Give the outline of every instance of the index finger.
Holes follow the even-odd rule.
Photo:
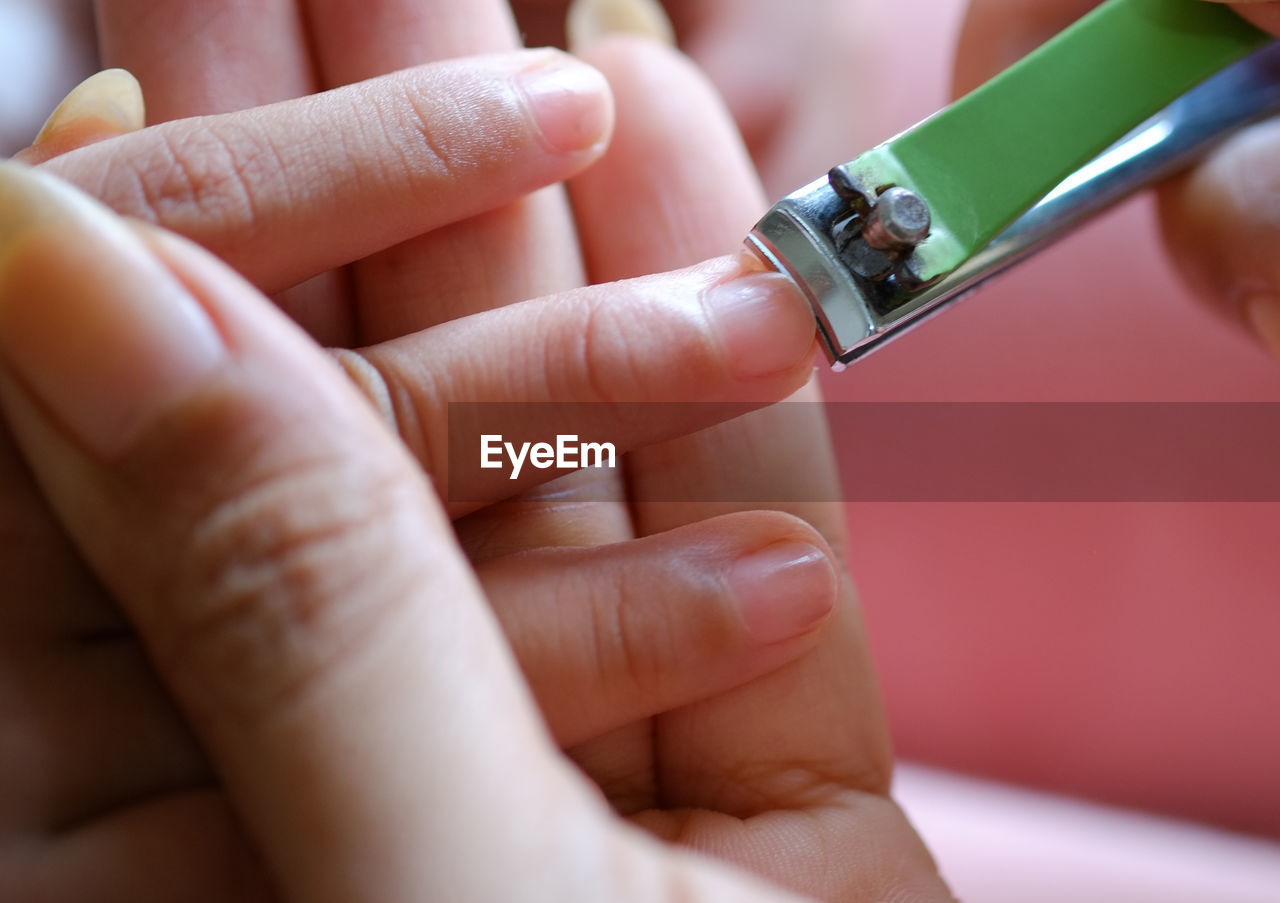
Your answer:
[[[150,220],[192,238],[224,258],[264,290],[275,291],[399,242],[491,209],[576,172],[594,158],[612,117],[607,87],[597,73],[556,51],[531,51],[498,57],[473,58],[426,66],[319,95],[237,113],[168,123],[63,155],[47,164],[51,171],[84,187],[121,213]],[[524,85],[565,69],[583,70],[578,93],[554,96],[550,114]],[[555,145],[547,139],[549,128],[574,109],[583,120]]]

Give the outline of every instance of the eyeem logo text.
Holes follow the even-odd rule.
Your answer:
[[[616,449],[613,443],[580,443],[578,435],[557,435],[554,445],[546,442],[534,443],[525,442],[517,447],[514,443],[506,442],[501,434],[483,434],[481,438],[481,469],[501,469],[509,465],[511,469],[510,480],[517,480],[526,463],[538,469],[616,468]]]

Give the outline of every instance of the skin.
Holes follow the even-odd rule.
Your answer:
[[[234,882],[231,892],[265,892],[276,881],[288,897],[310,900],[330,878],[348,871],[334,886],[362,894],[434,892],[440,888],[416,883],[410,847],[384,875],[385,885],[357,874],[369,851],[366,838],[343,835],[290,840],[298,826],[279,824],[272,812],[291,811],[269,789],[275,769],[291,774],[317,764],[314,783],[295,785],[303,810],[312,802],[327,808],[302,824],[381,824],[377,836],[438,836],[442,824],[460,825],[464,842],[475,824],[474,842],[462,853],[466,879],[481,888],[500,878],[474,864],[481,852],[484,860],[513,851],[511,861],[529,866],[512,870],[524,876],[583,854],[580,831],[607,825],[604,862],[638,863],[634,875],[657,876],[655,882],[639,881],[635,899],[666,899],[669,883],[688,881],[695,891],[719,878],[685,877],[684,857],[664,852],[621,832],[553,757],[533,727],[522,691],[512,681],[506,653],[496,644],[472,582],[442,529],[419,472],[404,467],[404,451],[369,453],[388,444],[371,433],[367,413],[355,414],[307,344],[269,318],[252,292],[188,250],[147,233],[146,248],[195,292],[222,328],[245,340],[235,346],[247,371],[270,377],[246,383],[227,374],[208,373],[212,395],[226,400],[211,406],[224,412],[209,422],[204,404],[191,409],[191,429],[146,464],[126,464],[139,434],[92,466],[134,472],[136,498],[148,497],[180,520],[196,511],[236,510],[242,493],[262,499],[252,475],[259,462],[264,477],[279,478],[281,471],[272,463],[297,459],[307,427],[332,414],[314,406],[323,397],[337,406],[339,424],[348,425],[359,442],[321,430],[336,441],[334,460],[348,460],[354,482],[349,493],[332,493],[330,470],[308,457],[286,470],[303,476],[279,494],[279,508],[257,509],[267,522],[293,523],[287,511],[338,497],[362,498],[367,480],[404,484],[412,515],[404,522],[412,534],[423,538],[432,560],[441,562],[440,582],[433,578],[411,593],[416,598],[458,599],[466,618],[445,634],[469,639],[438,666],[424,664],[420,652],[398,659],[401,663],[357,692],[329,695],[328,686],[343,686],[341,662],[325,658],[340,632],[333,626],[302,631],[300,649],[315,643],[315,653],[302,652],[305,661],[325,666],[314,672],[318,697],[328,702],[305,718],[312,727],[268,753],[239,747],[239,730],[230,730],[217,712],[227,700],[201,701],[201,688],[211,686],[196,669],[181,677],[185,657],[154,645],[160,634],[141,629],[150,654],[162,677],[182,701],[180,713],[196,726],[195,742],[174,717],[127,635],[119,658],[128,658],[129,675],[119,678],[118,694],[103,705],[122,705],[135,693],[157,701],[134,709],[144,728],[139,733],[158,737],[153,761],[128,774],[121,786],[102,779],[101,754],[50,771],[48,786],[96,788],[83,800],[72,790],[50,793],[67,807],[55,816],[37,806],[12,835],[30,843],[33,829],[43,838],[42,857],[13,855],[3,877],[56,898],[60,893],[84,899],[84,888],[42,883],[94,873],[105,899],[116,892],[140,900],[151,870],[137,864],[155,862],[152,846],[171,836],[205,835],[223,840],[197,849],[170,877],[216,900],[219,874]],[[597,48],[591,59],[610,76],[617,96],[620,132],[600,165],[573,186],[577,223],[586,240],[581,251],[565,228],[567,210],[554,192],[500,206],[535,186],[528,182],[553,181],[591,160],[594,143],[565,160],[534,154],[515,168],[501,158],[486,160],[473,184],[464,177],[476,174],[460,169],[463,185],[446,178],[426,193],[435,203],[405,204],[394,178],[369,192],[355,191],[336,204],[302,218],[309,223],[341,216],[345,226],[367,214],[371,228],[340,230],[348,238],[335,248],[299,242],[287,202],[301,186],[267,180],[260,185],[246,180],[254,167],[236,167],[221,178],[215,166],[205,194],[162,177],[159,190],[137,191],[138,175],[178,172],[155,165],[174,151],[207,149],[210,132],[220,137],[212,146],[235,149],[224,137],[273,135],[273,126],[295,109],[282,107],[237,118],[169,124],[51,160],[48,169],[87,185],[122,211],[176,227],[216,249],[263,288],[280,288],[306,278],[305,287],[278,295],[278,302],[317,337],[365,342],[434,327],[340,359],[375,399],[400,399],[396,423],[403,428],[406,413],[421,414],[423,393],[436,387],[398,378],[412,371],[412,362],[446,354],[469,334],[476,348],[495,348],[494,339],[529,335],[519,318],[527,316],[529,325],[562,332],[570,348],[574,329],[582,327],[574,304],[602,307],[631,297],[646,317],[662,316],[663,302],[643,287],[614,286],[484,314],[490,308],[537,293],[566,289],[582,279],[580,261],[585,260],[593,282],[692,262],[710,252],[731,249],[761,205],[745,153],[714,96],[681,60],[655,47],[622,43]],[[687,686],[652,694],[643,707],[621,713],[612,704],[570,707],[568,713],[548,715],[562,743],[617,810],[659,834],[754,869],[782,884],[827,899],[947,899],[926,853],[888,796],[889,752],[857,611],[847,577],[832,589],[836,609],[820,636],[800,637],[792,649],[761,656],[748,642],[741,647],[746,666],[721,676],[720,685],[697,675]],[[163,52],[173,45],[170,36],[197,27],[198,4],[112,4],[103,8],[105,44],[112,62],[124,62],[141,77],[158,120],[189,113],[216,113],[374,75],[378,65],[390,68],[434,57],[494,48],[485,44],[511,33],[510,25],[469,8],[467,17],[450,18],[445,8],[383,3],[356,13],[342,4],[312,4],[312,41],[304,46],[291,4],[277,4],[267,16],[228,5],[199,25],[203,39],[191,54]],[[540,503],[526,497],[515,510],[483,511],[456,523],[465,548],[485,566],[514,568],[507,555],[520,554],[519,579],[507,581],[536,600],[538,568],[525,565],[541,563],[550,585],[583,571],[583,560],[603,579],[629,560],[670,566],[672,550],[719,542],[725,554],[713,554],[710,573],[723,572],[725,563],[744,551],[792,539],[818,546],[829,558],[840,548],[839,512],[832,503],[791,506],[783,513],[732,513],[739,505],[720,503],[608,505],[588,498],[577,505]],[[766,480],[797,488],[797,497],[822,497],[833,473],[817,419],[787,437],[791,445],[779,442],[770,415],[730,425],[720,431],[649,448],[627,470],[645,498],[667,486],[712,486],[727,462],[723,447],[735,449]],[[687,306],[672,311],[680,340],[673,347],[620,344],[595,360],[646,361],[658,383],[624,383],[605,397],[660,399],[675,386],[706,385],[717,372],[723,380],[705,396],[762,402],[784,395],[804,378],[810,354],[812,334],[799,334],[796,355],[760,377],[743,379],[738,362],[755,356],[726,353],[722,337],[703,322],[688,319]],[[67,592],[69,608],[85,614],[88,634],[120,637],[120,621],[106,615],[95,576],[140,625],[144,608],[132,608],[129,598],[149,598],[160,609],[224,596],[240,565],[226,557],[256,532],[253,519],[235,519],[214,529],[209,560],[191,562],[191,579],[167,575],[157,583],[171,588],[153,596],[154,587],[120,583],[116,552],[97,546],[96,530],[83,531],[78,513],[60,513],[92,565],[92,571],[77,570],[77,587]],[[444,705],[452,667],[463,661],[476,665],[475,690],[503,719],[488,719],[480,730],[463,714],[456,733],[448,730],[449,717],[424,732],[453,751],[416,757],[410,749],[396,749],[384,723],[362,726],[339,713],[391,710],[389,688],[416,688],[406,707],[423,710],[421,691]],[[488,786],[490,776],[499,772],[513,777],[491,787],[500,806],[492,811],[565,811],[565,821],[525,826],[518,818],[493,835],[470,804],[448,814],[437,799],[403,820],[402,790],[420,783],[422,762],[440,762],[439,775],[455,774],[458,788]],[[431,80],[421,73],[357,87],[360,103],[333,94],[315,103],[334,103],[333,130],[358,113],[347,139],[367,135],[358,112],[371,106],[379,113],[434,96]],[[310,545],[315,535],[298,536],[302,569],[268,563],[268,572],[307,577],[302,581],[284,580],[284,595],[302,600],[313,587],[332,586],[366,571],[361,559],[382,543],[354,544],[364,551],[349,558],[331,558]],[[360,799],[353,798],[337,764],[320,765],[343,735],[380,749],[400,764],[369,770],[387,776]],[[498,366],[481,353],[459,353],[446,370],[451,389],[470,385],[478,397],[492,397]],[[734,270],[732,263],[655,283],[660,296],[694,301]],[[698,184],[706,170],[744,188],[732,195],[733,204],[687,204],[677,189]],[[31,460],[63,462],[41,470],[46,489],[57,500],[63,491],[54,486],[80,466],[58,454],[48,457],[24,437]],[[280,595],[276,578],[246,599],[249,631],[260,616],[271,622]],[[563,880],[583,883],[565,888],[566,894],[615,890],[616,875],[567,868]],[[221,187],[250,185],[252,217],[237,220],[235,207],[219,207]],[[573,398],[574,367],[530,355],[528,385],[537,385],[538,366],[551,367]],[[230,78],[209,78],[204,48],[231,48]],[[56,272],[61,243],[43,247],[43,266],[11,264],[38,281],[41,273]],[[251,826],[248,847],[242,845],[228,805],[212,774],[225,781],[236,811],[245,814]],[[317,159],[337,168],[329,179],[344,186],[342,164],[350,145],[334,140],[334,154],[316,148]],[[59,376],[14,382],[15,424],[25,418],[23,396],[33,385],[57,384]],[[628,676],[639,685],[644,675],[669,673],[670,647]],[[420,440],[434,434],[427,416],[407,433],[409,445],[431,467]],[[612,215],[617,206],[602,199],[635,189],[625,230]],[[139,544],[153,574],[173,557],[162,544]],[[496,247],[531,265],[494,271],[488,264]],[[261,712],[267,735],[272,724],[294,725],[297,708]],[[69,873],[57,860],[72,848],[95,867]],[[813,648],[797,662],[772,676],[724,691]],[[281,49],[260,72],[253,67],[265,57],[253,52],[256,40]],[[214,434],[226,436],[196,465],[189,456]],[[723,649],[724,624],[733,619],[712,617],[711,644]],[[49,827],[69,824],[97,829],[72,838],[53,832]],[[606,662],[646,648],[629,636]],[[297,413],[296,431],[254,430],[254,424],[290,422]],[[405,147],[369,148],[372,160],[400,157]],[[771,306],[784,322],[804,313],[780,300]],[[537,638],[512,630],[512,642],[518,650],[537,647]],[[479,214],[464,205],[475,200],[474,187],[490,192],[481,203],[493,209]],[[197,525],[175,521],[158,536],[184,536]],[[581,672],[540,696],[560,698],[559,689],[584,684]],[[432,172],[430,166],[388,170],[413,179]],[[599,367],[576,372],[599,392]],[[819,862],[804,858],[827,848],[848,852]],[[272,372],[275,348],[297,348]],[[658,637],[671,635],[661,614],[651,619]],[[267,237],[280,240],[279,254],[261,255]],[[592,544],[594,552],[555,551],[555,546]],[[272,679],[255,666],[244,669],[251,682]],[[448,702],[448,711],[463,712],[472,696]],[[552,334],[541,335],[532,347],[558,347]],[[486,752],[455,771],[475,744]],[[333,869],[301,868],[300,862],[332,861]],[[696,561],[684,576],[694,575],[693,584],[706,585]],[[254,853],[267,859],[268,880],[255,867]],[[153,809],[158,797],[191,804]],[[547,848],[529,851],[528,839],[545,836]],[[48,574],[37,569],[27,579],[38,589]],[[236,460],[237,479],[223,481],[228,461]],[[659,101],[680,95],[687,103],[668,109]],[[322,725],[331,718],[345,723],[337,735]],[[268,147],[290,147],[287,129]],[[297,386],[317,384],[318,396],[297,392]],[[131,535],[132,524],[109,529],[117,536]],[[776,322],[756,325],[776,339]],[[358,259],[356,267],[334,272],[330,267]],[[99,215],[85,235],[108,226]],[[306,117],[324,109],[313,104],[299,109]],[[67,622],[54,624],[54,636],[65,636]],[[202,749],[213,754],[213,771],[203,762]],[[621,367],[612,371],[620,380],[635,373]],[[364,41],[350,41],[353,29],[364,29]],[[298,171],[288,167],[274,171],[287,179]],[[246,437],[271,435],[262,447]],[[693,696],[721,694],[691,706]],[[625,547],[616,545],[638,535],[646,538]],[[648,160],[655,164],[647,174],[636,162]],[[365,653],[352,653],[356,673]],[[416,586],[421,565],[409,566]],[[486,583],[497,591],[502,579],[492,577]],[[439,627],[413,629],[441,636]],[[336,536],[352,524],[335,523]],[[599,335],[617,338],[618,330],[604,330]],[[166,472],[187,487],[167,483]],[[420,286],[430,284],[436,290],[425,296]],[[530,763],[509,771],[512,760]],[[60,560],[76,559],[65,547]],[[190,634],[203,647],[203,632]],[[59,532],[47,525],[45,540]],[[156,810],[163,814],[156,822],[147,817]],[[369,655],[379,657],[374,637]],[[167,422],[188,422],[185,413]],[[438,648],[438,639],[420,648]]]
[[[814,86],[802,65],[796,65],[812,48],[811,36],[824,28],[824,21],[838,15],[838,5],[830,0],[809,0],[784,6],[767,0],[683,0],[663,4],[675,30],[678,45],[691,56],[719,89],[752,154],[769,181],[770,160],[786,151],[782,146],[792,139],[786,130],[797,97]],[[516,0],[511,5],[529,46],[565,46],[564,26],[569,0]],[[759,53],[761,47],[770,47],[769,54]]]

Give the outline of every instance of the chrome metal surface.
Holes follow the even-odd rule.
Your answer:
[[[864,238],[870,246],[877,249],[894,251],[908,249],[926,238],[930,230],[931,218],[929,207],[916,193],[902,187],[893,187],[878,197],[863,230]]]
[[[757,225],[746,242],[756,254],[797,283],[812,304],[827,353],[833,363],[848,364],[875,349],[1120,200],[1195,162],[1230,133],[1280,111],[1280,45],[1275,43],[1193,89],[1066,180],[983,249],[937,283],[919,289],[910,284],[910,264],[895,277],[878,282],[856,274],[848,258],[834,245],[832,225],[849,211],[826,175],[782,200]]]

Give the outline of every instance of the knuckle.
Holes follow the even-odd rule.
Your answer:
[[[110,156],[102,183],[104,200],[119,212],[139,217],[192,237],[219,236],[224,242],[249,243],[259,219],[256,196],[264,185],[283,181],[281,158],[265,135],[238,121],[221,120],[216,124],[208,122],[193,128],[187,123],[151,129],[147,145],[138,153]]]
[[[705,395],[724,369],[721,348],[700,305],[686,305],[668,291],[655,292],[652,284],[630,284],[624,282],[611,285],[608,293],[585,292],[572,297],[572,319],[581,324],[572,335],[575,345],[563,350],[559,357],[575,368],[574,375],[596,401],[611,403],[692,400]],[[570,319],[560,310],[560,320]]]
[[[363,109],[354,111],[358,121],[368,121],[375,133],[370,135],[375,149],[369,159],[380,171],[381,180],[388,184],[405,186],[425,202],[436,202],[440,186],[459,181],[472,182],[476,174],[488,168],[495,149],[500,150],[508,143],[492,133],[499,125],[491,115],[478,115],[472,107],[477,99],[428,91],[413,80],[403,79],[395,92],[382,93],[371,91],[361,94],[358,99]]]
[[[612,687],[619,693],[634,694],[647,688],[657,671],[652,653],[654,644],[647,640],[645,620],[635,611],[637,602],[627,590],[626,581],[620,578],[597,598],[590,608],[592,613],[591,628],[592,642],[590,646],[594,654],[594,669],[603,686]]]
[[[373,478],[365,469],[356,481],[341,459],[320,459],[265,477],[227,499],[215,502],[193,519],[191,530],[158,579],[157,599],[170,610],[152,640],[157,664],[179,688],[199,687],[194,696],[219,713],[243,718],[300,704],[321,685],[323,675],[344,661],[408,599],[406,573],[397,572],[390,554],[410,502],[394,471]]]
[[[704,642],[713,646],[725,640],[723,626],[714,615],[707,617],[716,607],[709,598],[700,599],[688,588],[669,587],[658,599],[632,580],[627,568],[622,568],[603,584],[597,584],[592,602],[591,643],[594,677],[625,698],[660,698],[694,665],[688,657]]]
[[[374,407],[380,418],[410,451],[429,478],[439,481],[444,473],[443,466],[448,459],[447,450],[439,444],[443,438],[447,439],[448,430],[432,428],[442,423],[448,408],[445,389],[439,384],[436,371],[427,367],[410,379],[405,379],[391,362],[382,359],[376,351],[335,349],[330,352],[348,378]]]
[[[574,361],[590,401],[607,404],[644,401],[645,375],[653,369],[651,363],[647,365],[635,342],[629,340],[629,334],[638,322],[649,322],[633,306],[605,303],[599,298],[587,302],[574,354],[564,359]]]

